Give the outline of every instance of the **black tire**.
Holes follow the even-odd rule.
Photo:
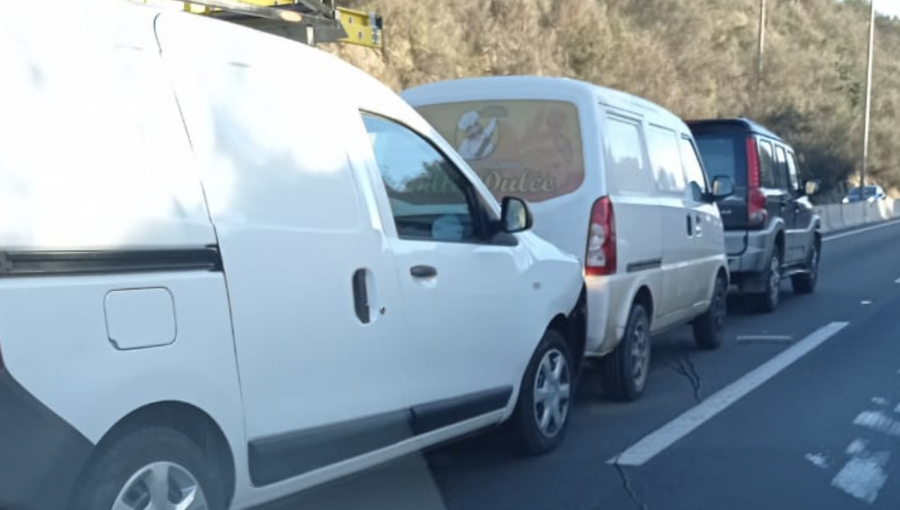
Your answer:
[[[227,496],[222,478],[194,442],[176,430],[160,427],[137,430],[117,438],[109,444],[103,446],[79,480],[70,503],[70,510],[110,510],[127,484],[135,478],[148,466],[155,463],[167,462],[175,465],[168,480],[175,484],[187,483],[179,468],[190,474],[198,484],[206,500],[208,510],[225,510]],[[123,497],[136,498],[150,497],[148,491],[136,490]],[[138,480],[133,486],[148,487]]]
[[[701,349],[712,350],[720,347],[723,341],[725,317],[727,313],[727,283],[725,277],[719,273],[716,279],[710,306],[705,313],[695,319],[692,326],[695,342]]]
[[[810,294],[814,292],[817,284],[818,278],[819,266],[821,255],[821,241],[817,236],[814,241],[808,257],[807,266],[808,272],[791,276],[791,282],[794,293],[799,294]]]
[[[525,455],[541,455],[552,451],[562,443],[567,429],[574,399],[575,388],[572,370],[573,365],[568,344],[559,332],[548,329],[533,355],[524,374],[515,411],[509,422],[517,442],[518,447]],[[543,387],[551,392],[559,390],[558,396],[562,397],[562,385],[568,387],[568,396],[559,400],[549,397],[550,404],[538,402],[538,388]],[[547,362],[551,369],[559,369],[559,379],[548,378],[542,367]],[[547,426],[541,427],[541,417],[546,415],[548,420]]]
[[[605,393],[609,398],[619,401],[636,401],[641,397],[645,389],[648,376],[650,357],[650,322],[649,315],[643,304],[634,303],[630,312],[624,336],[614,351],[600,359],[601,378]]]
[[[768,266],[763,275],[766,283],[764,292],[752,296],[756,308],[759,312],[766,313],[774,312],[777,308],[780,301],[782,270],[782,262],[780,249],[776,246],[770,259]]]

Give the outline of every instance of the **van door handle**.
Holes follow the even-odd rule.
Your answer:
[[[693,232],[692,219],[690,215],[689,214],[686,218],[687,224],[687,233],[690,238],[693,234]]]
[[[367,269],[358,269],[353,276],[352,283],[354,299],[354,304],[355,312],[358,318],[363,324],[367,324],[371,321],[370,312],[370,307],[367,289],[366,279],[367,273]]]
[[[428,278],[437,276],[438,272],[436,268],[432,266],[424,265],[417,265],[410,268],[410,273],[413,277],[418,278]]]

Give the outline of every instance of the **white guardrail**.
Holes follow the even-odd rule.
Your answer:
[[[874,202],[862,202],[816,206],[814,209],[821,219],[821,229],[824,233],[870,224],[877,223],[900,217],[900,200],[886,199]]]

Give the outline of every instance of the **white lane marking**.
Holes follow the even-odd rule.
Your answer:
[[[896,413],[900,413],[900,404],[899,404],[894,408],[894,412]]]
[[[895,225],[900,223],[900,220],[894,220],[888,221],[880,224],[851,231],[838,234],[823,237],[823,241],[829,241],[838,239],[862,233]]]
[[[868,443],[866,440],[860,439],[854,439],[848,446],[845,451],[847,455],[855,455],[865,451]]]
[[[614,458],[610,459],[607,463],[633,466],[642,465],[710,419],[773,377],[836,334],[850,323],[844,322],[833,322],[820,328],[774,357],[660,428],[646,436]]]
[[[891,418],[880,411],[864,411],[855,418],[853,424],[868,428],[877,432],[896,437],[900,437],[900,422]]]
[[[888,461],[890,456],[889,452],[878,452],[874,454],[868,454],[864,452],[860,452],[849,460],[833,479],[831,485],[843,491],[852,496],[871,504],[876,500],[880,491],[887,479],[884,468]]]
[[[736,337],[736,342],[785,342],[790,343],[793,339],[793,337],[788,335],[740,335]]]
[[[873,397],[871,400],[872,403],[878,405],[882,406],[886,406],[889,404],[888,403],[886,399],[882,397]]]
[[[861,303],[861,305],[868,305],[872,304],[872,301],[870,300],[862,300]]]
[[[805,455],[805,459],[811,463],[815,466],[823,469],[827,469],[830,464],[826,456],[822,454],[818,453],[809,453]]]
[[[899,278],[895,280],[895,284],[900,284],[900,278]]]

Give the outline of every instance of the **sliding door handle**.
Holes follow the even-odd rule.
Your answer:
[[[428,278],[437,276],[438,273],[436,268],[432,266],[424,265],[417,265],[410,268],[410,273],[413,277],[418,278]]]

